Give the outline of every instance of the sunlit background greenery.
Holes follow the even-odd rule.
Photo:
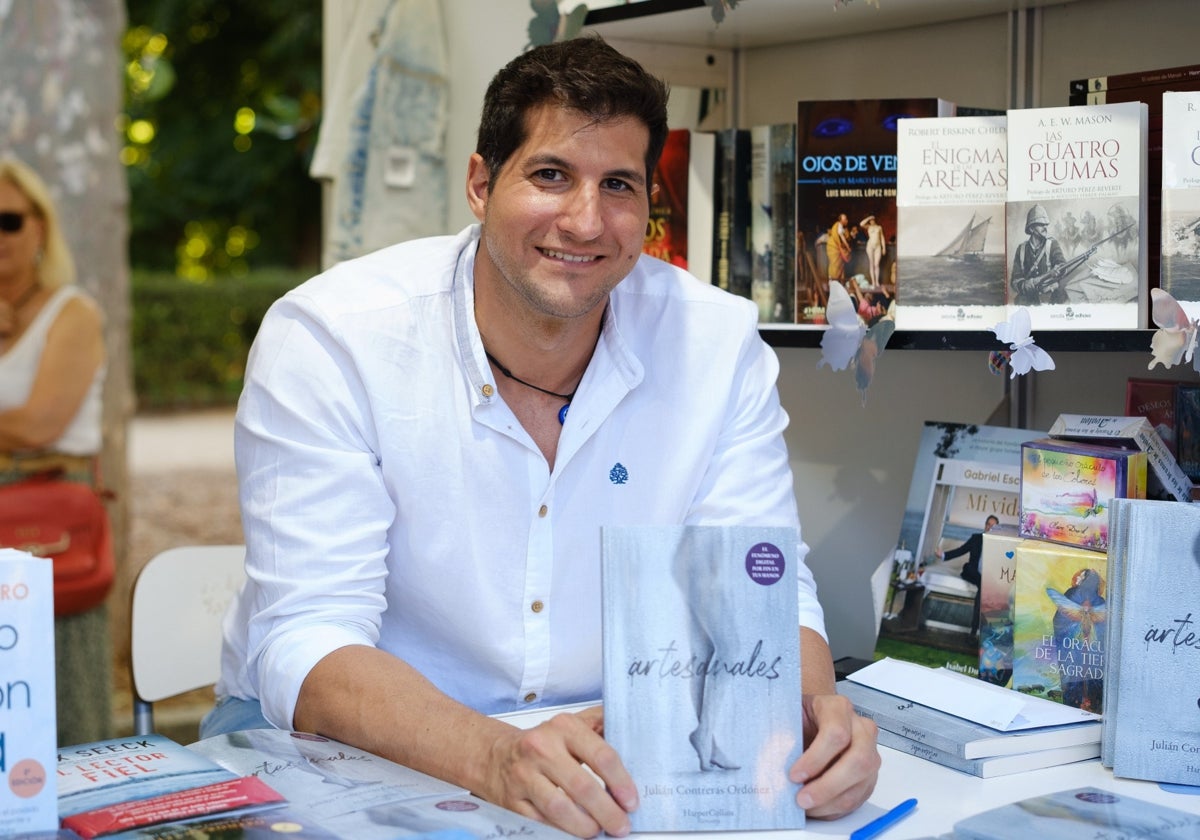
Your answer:
[[[267,304],[318,269],[320,234],[320,187],[308,174],[321,114],[321,0],[127,0],[128,27],[122,42],[125,60],[126,108],[119,127],[130,193],[130,261],[132,272],[135,386],[141,408],[192,406],[231,401],[239,392],[245,352]]]
[[[123,40],[127,94],[122,159],[127,169],[131,194],[131,263],[138,268],[173,269],[182,277],[200,281],[221,272],[244,276],[253,266],[315,266],[319,258],[320,187],[307,174],[321,113],[321,0],[127,0],[128,29]]]

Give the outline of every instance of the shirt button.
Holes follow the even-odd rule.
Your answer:
[[[484,384],[481,389],[483,396],[490,398],[494,393],[494,387],[490,384]]]
[[[544,504],[539,508],[538,515],[539,517],[543,518],[547,515],[548,511],[548,507]]]
[[[531,610],[535,613],[540,613],[544,608],[544,603],[540,600],[534,600],[531,605]]]
[[[537,698],[536,693],[530,692],[524,696],[524,701],[528,703],[534,702]]]

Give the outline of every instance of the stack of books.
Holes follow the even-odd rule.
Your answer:
[[[837,692],[850,700],[858,713],[878,724],[880,744],[983,779],[1095,758],[1100,755],[1101,725],[1099,716],[1039,699],[1022,697],[1008,690],[946,671],[893,660],[880,660],[837,684]],[[995,725],[980,722],[979,717]]]

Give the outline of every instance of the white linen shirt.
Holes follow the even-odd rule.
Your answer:
[[[783,434],[787,421],[775,388],[779,361],[758,335],[755,305],[707,285],[662,261],[644,255],[611,295],[602,332],[562,429],[553,470],[497,391],[474,318],[473,267],[480,229],[473,225],[458,235],[409,241],[338,265],[285,295],[266,315],[252,349],[234,432],[249,580],[227,617],[219,694],[259,699],[268,722],[290,729],[301,683],[318,660],[346,644],[374,645],[408,662],[446,694],[486,714],[599,698],[601,685],[600,529],[603,525],[756,524],[800,527]],[[801,623],[825,634],[812,575],[801,560],[798,564]]]

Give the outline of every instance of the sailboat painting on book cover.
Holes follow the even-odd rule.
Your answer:
[[[707,831],[798,828],[804,826],[804,812],[793,801],[799,787],[788,780],[787,771],[803,751],[797,585],[798,533],[795,528],[690,526],[604,528],[602,534],[605,739],[616,749],[639,788],[640,806],[631,816],[634,831]]]

